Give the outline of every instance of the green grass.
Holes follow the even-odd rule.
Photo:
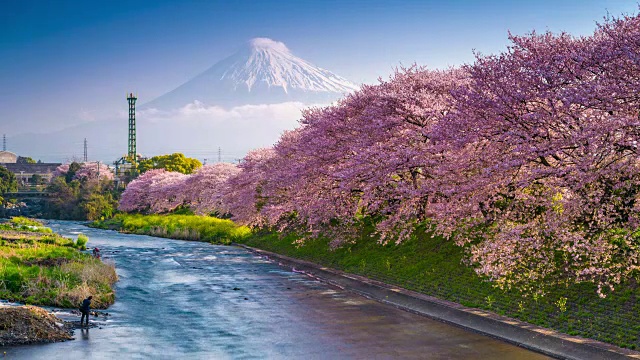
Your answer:
[[[97,224],[114,228],[120,226],[127,232],[153,234],[155,228],[161,225],[166,238],[175,234],[182,235],[187,231],[223,225],[224,229],[241,229],[241,236],[222,236],[236,242],[360,275],[470,307],[483,309],[572,335],[590,338],[632,349],[640,348],[640,290],[635,282],[620,284],[614,292],[604,299],[597,297],[595,285],[586,283],[548,289],[543,297],[524,296],[518,292],[500,290],[478,275],[469,267],[463,264],[464,250],[446,239],[420,230],[415,236],[399,245],[380,245],[372,234],[372,226],[361,228],[361,236],[353,243],[334,250],[330,249],[328,239],[307,240],[302,247],[294,243],[298,238],[294,235],[284,235],[268,231],[258,231],[251,233],[245,228],[235,226],[229,221],[205,217],[176,215],[162,216],[125,215],[117,218],[109,224]]]
[[[36,220],[23,217],[13,217],[8,221],[0,224],[0,230],[20,231],[29,232],[45,233],[50,234],[52,233],[52,230],[44,226],[44,224]]]
[[[37,220],[24,217],[13,217],[9,222],[15,226],[30,226],[40,228],[45,228],[44,224],[41,222]]]
[[[96,221],[91,225],[95,227],[107,229],[116,229],[127,233],[142,234],[175,239],[210,242],[217,244],[229,244],[233,242],[237,242],[251,234],[250,228],[239,226],[229,220],[214,218],[214,217],[190,215],[150,215],[128,214],[120,214],[112,219],[105,221]]]
[[[41,224],[31,231],[26,231],[24,227],[33,227],[37,226],[20,221],[4,224],[0,232],[0,298],[35,305],[48,305],[64,307],[78,307],[84,298],[90,295],[94,297],[93,305],[97,308],[105,308],[114,302],[115,298],[112,286],[117,279],[114,266],[93,258],[88,254],[78,251],[79,243],[55,234]]]

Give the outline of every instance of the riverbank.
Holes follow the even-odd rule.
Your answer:
[[[54,233],[43,225],[33,220],[15,217],[13,220],[0,225],[0,299],[35,305],[44,305],[68,308],[77,308],[86,296],[93,295],[92,307],[99,309],[105,309],[115,301],[115,294],[112,287],[117,280],[114,265],[105,263],[80,250],[84,249],[88,240],[85,236],[79,235],[77,240],[66,238]]]
[[[239,242],[251,234],[250,228],[237,225],[230,220],[198,215],[172,215],[168,216],[158,215],[120,214],[111,219],[92,222],[89,226],[100,229],[115,230],[126,233],[147,235],[172,239],[209,242],[215,244],[229,245],[233,242]]]
[[[364,229],[356,242],[337,249],[331,249],[327,239],[309,240],[302,247],[296,243],[296,237],[267,232],[257,232],[237,238],[235,242],[298,259],[309,261],[317,264],[382,282],[471,308],[480,309],[566,334],[600,341],[624,348],[640,349],[640,304],[635,300],[640,298],[640,291],[636,283],[621,284],[617,290],[604,299],[597,296],[595,287],[591,284],[576,284],[551,289],[543,296],[524,296],[517,292],[500,290],[484,279],[480,278],[473,270],[462,263],[463,250],[445,239],[425,232],[399,245],[379,245],[369,229]],[[176,223],[181,220],[182,231],[188,230],[188,224],[197,223],[202,217],[190,217],[187,222],[183,216],[169,215],[161,218],[166,223]],[[126,232],[145,231],[129,227]],[[140,221],[141,215],[135,215],[135,220]],[[128,226],[133,226],[134,222],[128,222]]]
[[[117,279],[114,265],[105,263],[80,250],[85,250],[88,238],[82,234],[75,240],[61,236],[37,221],[19,217],[0,224],[0,299],[32,305],[38,305],[77,309],[85,297],[93,296],[92,307],[98,309],[104,309],[116,301],[113,286]],[[59,341],[69,339],[57,325],[65,323],[43,309],[32,306],[24,307],[7,307],[0,309],[0,339],[4,345]]]
[[[555,358],[577,360],[586,360],[640,358],[640,352],[619,347],[594,340],[568,335],[486,311],[466,307],[459,304],[439,299],[360,276],[340,271],[309,262],[239,244],[242,247],[258,255],[269,259],[298,273],[302,273],[327,283],[379,302],[391,305],[409,312],[418,314],[505,341]]]

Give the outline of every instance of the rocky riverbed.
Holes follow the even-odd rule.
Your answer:
[[[73,323],[66,322],[42,308],[33,306],[4,306],[0,308],[0,346],[20,345],[38,343],[47,343],[63,341],[72,339],[72,333]]]

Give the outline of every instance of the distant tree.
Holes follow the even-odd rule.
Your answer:
[[[18,156],[17,161],[17,163],[22,164],[35,164],[36,162],[33,158],[29,157]]]
[[[98,177],[109,180],[114,180],[114,175],[111,169],[105,164],[97,162],[78,163],[74,162],[70,164],[63,164],[57,167],[53,175],[57,177],[63,176],[67,182],[74,180],[79,180],[84,181],[88,179],[94,179]]]
[[[29,180],[30,183],[34,185],[38,185],[43,183],[44,179],[41,175],[37,174],[34,174]]]
[[[105,164],[94,162],[79,163],[75,162],[61,165],[55,170],[53,181],[48,185],[47,190],[50,194],[49,206],[45,213],[46,217],[65,220],[94,220],[106,217],[111,217],[117,205],[118,192],[115,188],[113,172]]]
[[[79,189],[80,185],[79,181],[66,182],[64,177],[60,176],[54,178],[47,188],[47,192],[50,193],[50,205],[47,216],[48,217],[65,220],[74,219],[81,219],[81,217],[78,213],[78,205]]]
[[[87,191],[81,202],[81,206],[84,211],[85,218],[88,220],[97,220],[101,218],[110,218],[116,209],[117,203],[112,193],[103,191],[101,192],[95,189]],[[105,189],[97,189],[101,191]],[[96,180],[91,182],[96,183]],[[96,185],[100,187],[100,184]]]
[[[4,167],[0,166],[0,195],[8,192],[17,191],[17,181],[15,175]]]
[[[141,160],[138,165],[138,170],[142,173],[154,169],[163,169],[169,172],[179,172],[185,174],[190,174],[201,167],[202,167],[202,163],[198,160],[194,158],[187,158],[183,153],[174,153],[169,155],[163,155],[155,156],[149,159]]]
[[[109,180],[114,180],[114,174],[110,168],[106,164],[97,162],[87,162],[82,164],[80,169],[75,173],[74,178],[80,180],[94,179],[100,177]]]
[[[66,183],[70,183],[75,177],[76,173],[80,170],[82,166],[79,163],[75,162],[71,162],[73,163],[69,164],[66,172],[64,175]]]
[[[58,176],[48,185],[47,190],[50,194],[50,198],[48,210],[45,216],[52,218],[66,220],[95,220],[104,217],[111,217],[117,205],[116,197],[117,193],[114,187],[114,182],[103,177],[97,178],[89,178],[75,179],[68,183],[63,176]]]

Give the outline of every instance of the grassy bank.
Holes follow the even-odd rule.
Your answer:
[[[119,214],[112,219],[93,222],[91,226],[99,228],[116,230],[128,233],[149,235],[153,236],[176,239],[209,242],[217,244],[229,244],[232,242],[238,242],[251,234],[250,230],[246,227],[237,225],[230,220],[218,219],[213,217],[192,215],[150,215],[128,214]]]
[[[36,221],[23,218],[15,218],[11,221],[0,225],[0,299],[22,302],[35,305],[47,305],[63,307],[76,308],[80,305],[83,299],[90,295],[94,297],[92,306],[96,308],[105,308],[114,302],[115,296],[112,286],[117,279],[114,267],[80,251],[86,246],[87,237],[81,236],[75,241],[56,234]]]
[[[357,274],[474,308],[480,308],[572,335],[595,339],[631,349],[640,348],[640,291],[635,282],[620,285],[615,292],[604,299],[597,297],[594,285],[582,284],[552,289],[541,297],[525,297],[516,292],[503,291],[476,275],[472,269],[462,264],[463,250],[445,239],[424,232],[400,245],[379,245],[371,234],[371,229],[363,229],[361,237],[355,243],[336,250],[330,250],[328,240],[320,239],[306,242],[304,246],[294,245],[295,237],[268,232],[260,232],[236,237],[234,241],[262,249]],[[198,229],[206,224],[219,224],[210,218],[190,216],[168,216],[160,218],[169,223],[176,221],[173,225],[164,225],[170,235],[169,229],[178,229],[182,232]],[[137,232],[135,226],[140,223],[144,233],[149,233],[149,222],[155,222],[155,216],[150,216],[147,222],[139,216],[127,217],[125,231]]]
[[[523,297],[520,293],[499,290],[481,278],[470,268],[462,264],[463,250],[441,237],[433,237],[426,233],[398,245],[381,246],[366,230],[356,243],[336,250],[331,250],[327,240],[320,239],[308,242],[303,246],[293,244],[295,237],[264,232],[254,234],[242,242],[247,245],[357,274],[474,308],[479,308],[566,333],[594,339],[633,349],[640,348],[640,305],[637,301],[640,296],[640,291],[636,284],[626,284],[604,299],[598,298],[594,285],[582,284],[553,289],[542,297]]]

